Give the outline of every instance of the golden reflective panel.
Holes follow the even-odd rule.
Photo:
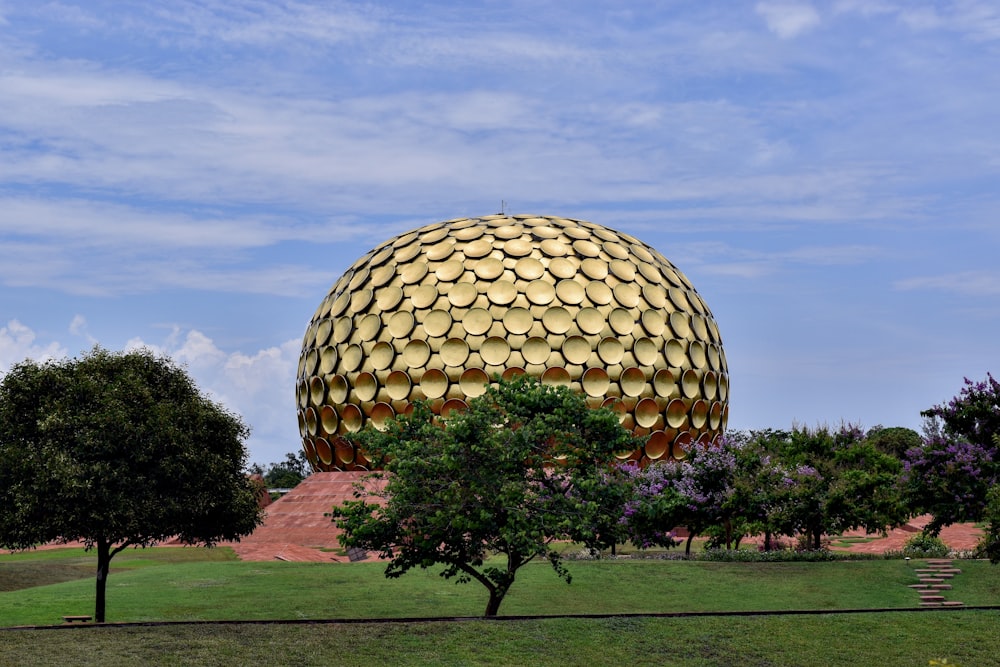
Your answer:
[[[377,245],[336,280],[306,327],[295,384],[298,426],[307,457],[316,469],[366,469],[370,461],[343,437],[370,424],[381,429],[392,415],[412,409],[412,402],[427,399],[439,416],[467,408],[466,400],[484,392],[494,372],[509,379],[528,370],[546,383],[570,386],[586,394],[589,404],[610,407],[624,426],[649,437],[643,451],[620,454],[620,460],[646,461],[686,455],[686,447],[713,442],[728,423],[728,373],[716,322],[686,277],[659,253],[631,236],[589,222],[553,217],[491,215],[427,225]]]
[[[429,399],[435,399],[443,397],[448,390],[449,380],[446,374],[442,371],[438,369],[431,369],[424,372],[419,385],[425,397]]]

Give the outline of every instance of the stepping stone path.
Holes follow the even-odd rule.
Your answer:
[[[926,567],[914,569],[920,583],[908,586],[920,593],[920,607],[961,607],[964,603],[957,601],[946,600],[944,592],[953,589],[949,581],[956,575],[961,573],[960,569],[954,567],[951,559],[929,559],[925,561]]]

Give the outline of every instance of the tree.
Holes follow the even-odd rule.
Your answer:
[[[248,535],[262,520],[254,486],[245,474],[246,454],[243,442],[249,431],[240,419],[201,394],[188,374],[170,361],[146,351],[112,353],[97,347],[81,358],[39,363],[28,360],[14,366],[0,383],[0,545],[21,550],[47,542],[80,540],[97,552],[95,620],[105,621],[105,593],[111,558],[128,547],[145,547],[174,536],[187,543],[210,545]]]
[[[411,415],[391,420],[384,432],[368,429],[358,434],[357,441],[385,471],[372,474],[386,481],[378,501],[354,500],[334,508],[331,516],[343,533],[342,546],[375,551],[390,561],[384,574],[393,579],[415,567],[444,566],[442,577],[481,583],[490,593],[484,616],[495,616],[520,567],[536,557],[546,557],[560,578],[571,580],[558,552],[550,547],[553,540],[569,539],[594,549],[607,548],[617,537],[608,527],[621,516],[621,494],[609,493],[604,474],[612,465],[615,453],[636,447],[631,436],[610,411],[588,409],[583,397],[566,388],[543,385],[525,375],[508,382],[500,380],[479,397],[469,400],[468,410],[438,422],[426,404],[417,404]],[[499,566],[491,555],[502,558]]]
[[[937,405],[921,413],[927,421],[925,425],[926,437],[921,445],[908,449],[905,456],[904,491],[915,511],[930,512],[934,519],[923,529],[926,534],[937,535],[942,527],[958,522],[982,520],[988,504],[987,494],[1000,480],[1000,460],[997,439],[1000,434],[1000,383],[988,373],[985,381],[974,382],[965,377],[963,389],[946,404]]]
[[[256,463],[250,466],[250,472],[261,475],[268,488],[286,489],[295,487],[310,474],[310,467],[304,451],[300,450],[296,453],[289,452],[285,454],[285,461],[268,463],[266,467]]]

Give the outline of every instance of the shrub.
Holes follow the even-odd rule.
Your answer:
[[[905,542],[902,551],[903,556],[922,558],[943,558],[948,556],[950,551],[949,547],[938,537],[922,533],[918,533]]]

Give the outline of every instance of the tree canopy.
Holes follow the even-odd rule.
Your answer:
[[[495,616],[520,567],[538,556],[547,558],[559,576],[569,582],[571,577],[550,542],[566,538],[596,549],[609,547],[617,538],[613,527],[622,513],[623,497],[606,483],[615,453],[635,448],[632,438],[610,411],[589,409],[583,397],[564,387],[546,386],[526,375],[488,387],[485,394],[469,401],[468,409],[438,422],[426,404],[418,404],[411,415],[392,420],[384,432],[371,429],[359,433],[358,440],[376,462],[384,466],[385,487],[377,503],[359,499],[334,508],[333,519],[342,530],[341,544],[377,552],[388,560],[386,577],[398,577],[415,567],[444,566],[442,577],[481,583],[490,594],[484,615]]]
[[[145,547],[175,536],[186,543],[211,545],[224,540],[235,540],[252,532],[262,519],[255,488],[245,474],[246,452],[243,443],[249,431],[240,418],[203,396],[187,373],[169,360],[144,350],[117,354],[96,347],[80,358],[40,363],[28,360],[13,366],[0,383],[0,545],[21,550],[52,541],[82,541],[98,555],[95,619],[104,621],[106,583],[111,557],[127,547]]]

